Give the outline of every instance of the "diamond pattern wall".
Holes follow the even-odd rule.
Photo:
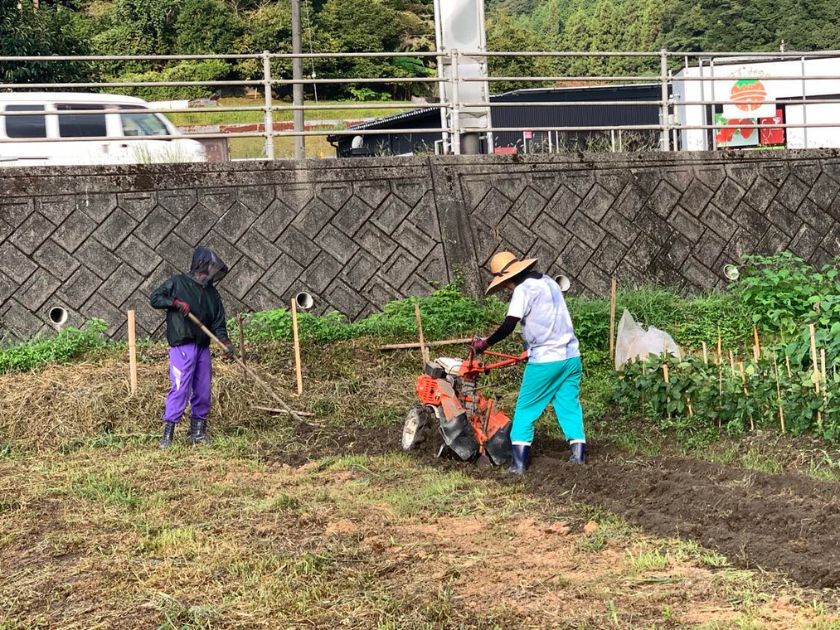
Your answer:
[[[541,268],[570,276],[576,292],[605,295],[613,274],[624,284],[656,282],[689,292],[723,285],[722,266],[747,254],[789,250],[817,265],[840,255],[840,159],[828,152],[762,155],[679,154],[437,158],[312,162],[298,168],[289,162],[49,169],[5,169],[0,175],[0,339],[24,338],[49,329],[47,313],[54,306],[66,307],[73,325],[95,316],[108,321],[113,336],[123,336],[127,309],[136,309],[140,335],[160,336],[164,317],[147,304],[150,291],[172,273],[187,268],[193,248],[200,243],[214,248],[232,269],[220,288],[230,313],[282,307],[300,290],[314,294],[319,311],[334,309],[353,319],[372,313],[394,298],[425,293],[459,275],[477,293],[488,278],[484,269],[493,253],[503,247],[539,259]]]

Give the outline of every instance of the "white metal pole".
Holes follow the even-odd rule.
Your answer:
[[[292,53],[299,56],[302,52],[300,0],[291,0],[292,44]],[[303,79],[303,68],[302,58],[294,57],[292,61],[293,73],[293,79],[297,81],[293,84],[293,104],[297,107],[303,106],[303,84],[297,82]],[[305,158],[305,138],[297,134],[294,138],[294,159],[300,160]],[[304,111],[300,109],[295,109],[293,114],[294,128],[295,132],[299,133],[304,131],[305,124]]]
[[[273,137],[272,93],[271,57],[269,51],[263,51],[263,58],[264,88],[264,101],[265,105],[264,118],[265,150],[265,155],[268,160],[275,160],[275,155]]]
[[[711,98],[712,102],[711,107],[712,120],[708,124],[712,125],[712,144],[713,150],[718,151],[717,138],[717,129],[714,128],[715,122],[716,98],[715,93],[717,81],[715,79],[715,57],[710,57],[710,69],[711,87],[710,85],[711,93]]]
[[[661,87],[661,97],[662,101],[661,112],[661,120],[662,128],[661,135],[662,151],[670,151],[669,124],[668,85],[668,50],[662,49],[660,53]]]
[[[451,61],[450,72],[452,92],[452,113],[451,117],[452,123],[452,153],[456,155],[461,155],[461,145],[460,138],[461,134],[460,117],[460,96],[459,59],[459,54],[456,49],[451,52]]]
[[[802,108],[803,124],[807,126],[803,127],[804,144],[803,148],[809,148],[808,138],[807,115],[807,106],[803,102]],[[805,77],[806,72],[805,65],[805,57],[801,57],[802,93],[802,99],[803,101],[807,100],[807,85]]]
[[[448,154],[452,152],[452,138],[450,130],[452,117],[451,100],[451,90],[446,90],[444,82],[438,82],[437,86],[440,103],[446,106],[439,109],[441,120],[443,154]],[[441,0],[434,0],[435,28],[437,73],[439,79],[447,79],[446,59],[450,65],[452,61],[451,56],[445,54],[443,47],[443,40],[441,20],[442,13],[440,5]]]

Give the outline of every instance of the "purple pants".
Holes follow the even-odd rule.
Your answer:
[[[171,387],[167,395],[163,420],[174,424],[179,422],[184,412],[188,399],[191,407],[191,417],[195,419],[206,419],[211,406],[211,352],[209,347],[190,343],[170,348],[170,367],[169,371]]]

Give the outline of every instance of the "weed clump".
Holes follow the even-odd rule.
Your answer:
[[[390,302],[382,310],[356,322],[350,322],[342,315],[336,312],[330,312],[320,316],[309,313],[299,313],[299,325],[301,337],[304,341],[324,343],[370,336],[387,341],[416,338],[417,330],[414,307],[418,303],[422,314],[424,333],[432,339],[461,334],[471,334],[503,319],[506,305],[495,297],[482,302],[464,295],[456,285],[447,285],[422,298],[411,297]],[[246,338],[254,342],[292,339],[290,310],[284,308],[254,313],[248,316],[243,326]]]
[[[47,338],[36,338],[0,349],[0,374],[30,371],[51,364],[65,364],[82,357],[96,349],[104,347],[107,343],[103,335],[108,326],[102,320],[90,320],[81,329],[73,328],[66,328],[53,337]]]

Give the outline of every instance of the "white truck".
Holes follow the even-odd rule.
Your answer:
[[[732,129],[684,129],[679,131],[678,149],[685,150],[796,148],[840,148],[840,57],[827,55],[818,57],[759,57],[700,59],[699,65],[686,67],[673,77],[673,94],[676,122],[684,126],[711,125],[729,125]],[[763,130],[749,125],[771,125]],[[804,124],[819,125],[810,128],[799,126]]]

